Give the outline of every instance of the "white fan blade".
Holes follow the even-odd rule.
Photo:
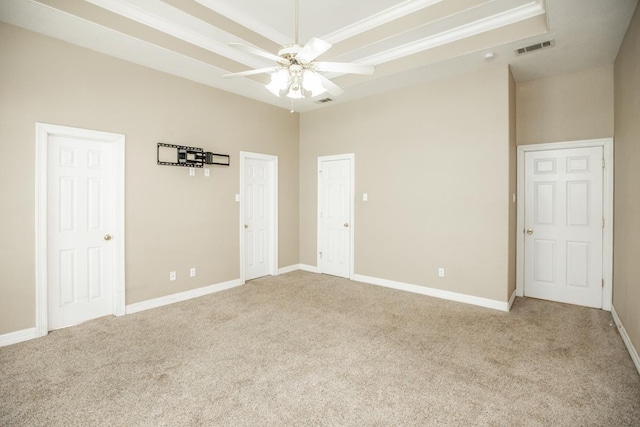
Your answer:
[[[222,76],[225,78],[229,78],[242,77],[265,73],[271,73],[276,71],[280,68],[278,67],[267,67],[269,68],[264,68],[251,70],[242,72],[232,73],[224,75]]]
[[[303,63],[307,63],[312,61],[323,53],[330,49],[333,45],[321,39],[313,38],[307,42],[307,43],[300,51],[295,58],[299,61]]]
[[[330,80],[324,76],[320,74],[316,73],[319,78],[321,81],[322,86],[327,89],[328,93],[332,95],[333,96],[337,96],[343,93],[345,91],[338,86]]]
[[[375,67],[371,65],[352,63],[323,62],[322,62],[315,63],[315,67],[317,71],[342,73],[357,74],[369,75],[374,73]]]
[[[251,54],[269,59],[278,62],[288,62],[280,57],[274,54],[255,48],[247,46],[237,43],[230,43],[229,46],[239,49]]]

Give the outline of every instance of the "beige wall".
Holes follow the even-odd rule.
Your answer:
[[[510,71],[509,76],[509,194],[506,196],[510,199],[509,210],[509,253],[508,276],[508,297],[510,297],[516,288],[516,242],[517,236],[516,232],[517,222],[517,204],[514,198],[517,192],[517,137],[516,84],[513,75]]]
[[[509,266],[510,147],[509,140],[509,71],[506,66],[474,74],[450,78],[303,114],[300,120],[300,262],[316,266],[317,157],[345,153],[355,153],[355,273],[363,275],[437,288],[500,301],[507,301]],[[446,278],[437,278],[438,266],[446,269]],[[369,202],[362,202],[362,192],[368,192]]]
[[[640,352],[640,230],[638,223],[640,215],[640,8],[637,8],[618,55],[615,65],[615,181],[614,209],[614,306],[636,350]]]
[[[298,175],[298,117],[286,111],[129,63],[4,24],[0,24],[0,139],[3,163],[0,173],[0,197],[2,208],[0,255],[3,267],[0,271],[0,334],[34,327],[34,278],[35,122],[41,122],[126,134],[126,300],[128,304],[239,278],[239,206],[233,198],[239,191],[239,151],[250,151],[279,155],[279,265],[284,266],[298,264]],[[231,155],[231,167],[214,167],[210,178],[204,178],[201,170],[194,179],[182,168],[156,165],[156,142],[179,143]],[[178,271],[178,281],[168,282],[169,270]],[[187,278],[190,266],[198,268],[198,277]]]
[[[595,69],[517,84],[517,141],[518,145],[613,137],[613,66]]]

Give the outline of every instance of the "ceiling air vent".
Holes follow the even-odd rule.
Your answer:
[[[542,42],[538,43],[516,49],[515,52],[516,56],[518,56],[542,49],[549,48],[555,45],[554,39]]]
[[[317,101],[316,102],[316,103],[320,104],[329,103],[327,102],[331,102],[334,100],[330,98],[323,98],[325,99],[321,99]]]

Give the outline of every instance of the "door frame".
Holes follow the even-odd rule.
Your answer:
[[[36,308],[35,325],[37,338],[48,334],[48,257],[47,245],[48,237],[47,231],[48,209],[47,193],[48,189],[48,141],[51,136],[57,136],[86,139],[112,144],[114,155],[112,170],[115,178],[114,234],[113,243],[114,247],[113,284],[113,315],[118,316],[125,315],[125,188],[124,184],[125,172],[124,166],[125,160],[125,135],[36,122],[35,150],[36,157],[35,180],[35,242],[36,251],[35,256]]]
[[[278,217],[278,156],[265,154],[241,151],[240,154],[240,189],[239,193],[240,197],[239,221],[240,251],[240,279],[242,284],[245,284],[246,279],[244,222],[245,214],[245,174],[246,160],[250,159],[266,161],[270,163],[271,175],[269,190],[271,205],[270,214],[268,225],[271,236],[268,242],[269,259],[268,262],[270,276],[278,276]]]
[[[604,220],[603,237],[602,268],[604,283],[602,290],[602,310],[611,311],[612,301],[613,255],[613,187],[614,171],[613,138],[596,139],[525,145],[517,146],[517,223],[516,234],[517,238],[516,275],[516,296],[524,297],[524,226],[525,208],[524,204],[525,182],[525,175],[524,171],[525,153],[529,152],[579,148],[602,147],[605,166],[603,172],[603,216]]]
[[[354,239],[355,221],[355,214],[354,210],[355,206],[355,153],[344,154],[325,156],[319,156],[317,163],[317,253],[317,272],[323,274],[320,254],[322,245],[321,215],[322,193],[322,182],[321,177],[322,163],[325,161],[349,160],[351,164],[350,185],[351,197],[349,201],[350,217],[349,221],[350,225],[349,236],[350,240],[349,257],[349,279],[352,280],[354,276],[354,251],[355,243]]]

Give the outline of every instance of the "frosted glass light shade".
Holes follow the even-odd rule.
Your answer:
[[[283,69],[271,74],[271,82],[265,86],[270,92],[279,97],[281,92],[287,89],[289,82],[289,73],[287,69]]]
[[[304,97],[301,90],[299,86],[298,87],[294,89],[294,87],[292,86],[287,94],[287,97],[294,99],[303,99]]]
[[[303,84],[303,88],[307,91],[311,92],[313,97],[324,93],[328,90],[323,86],[321,81],[317,74],[313,70],[306,69],[303,73],[302,78]]]

